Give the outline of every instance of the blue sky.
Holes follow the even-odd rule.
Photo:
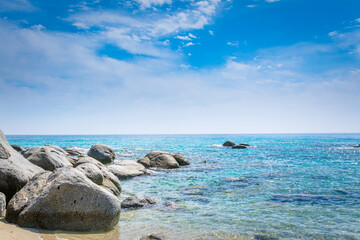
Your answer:
[[[177,0],[93,0],[89,1],[19,0],[0,0],[0,126],[6,134],[96,134],[231,133],[311,133],[334,132],[360,132],[360,113],[358,106],[360,99],[360,1],[354,0]]]

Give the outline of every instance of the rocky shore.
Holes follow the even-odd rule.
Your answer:
[[[115,152],[111,147],[101,144],[92,145],[89,151],[85,153],[74,149],[64,149],[54,145],[47,145],[25,149],[20,146],[10,145],[0,129],[0,218],[6,217],[2,224],[13,223],[23,227],[39,229],[88,232],[97,231],[110,231],[119,221],[121,209],[133,209],[155,205],[157,201],[148,196],[131,196],[121,202],[119,198],[122,190],[120,181],[144,175],[156,174],[156,169],[174,169],[191,164],[184,156],[160,151],[153,151],[136,161],[130,160],[115,161]],[[167,202],[162,205],[172,208],[178,208],[174,202]]]

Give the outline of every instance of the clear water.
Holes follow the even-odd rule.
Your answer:
[[[123,197],[132,194],[151,196],[161,202],[154,207],[133,211],[123,211],[118,227],[109,234],[109,239],[137,239],[145,234],[154,233],[161,235],[167,239],[360,239],[360,150],[351,147],[360,142],[360,134],[329,134],[317,135],[172,135],[60,136],[8,136],[9,143],[26,147],[53,144],[66,148],[74,147],[87,148],[96,143],[102,143],[113,147],[116,151],[118,160],[129,159],[136,160],[152,150],[159,150],[183,154],[191,161],[191,165],[177,170],[163,171],[158,175],[140,177],[122,182]],[[247,142],[253,146],[247,149],[231,149],[220,147],[227,139],[238,143]],[[169,210],[161,203],[169,200],[176,202],[181,208],[177,210]],[[237,181],[231,181],[240,177],[245,177]]]

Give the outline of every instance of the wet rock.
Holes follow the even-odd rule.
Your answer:
[[[174,210],[179,208],[179,207],[175,202],[171,201],[167,201],[164,203],[164,207],[165,206],[171,209],[175,209]]]
[[[7,208],[6,217],[7,221],[23,227],[40,228],[54,230],[81,231],[94,231],[109,230],[118,223],[120,212],[120,202],[117,197],[110,193],[87,178],[83,173],[76,169],[71,167],[64,167],[51,172],[44,172],[37,175],[15,195],[10,201]]]
[[[157,201],[150,197],[133,196],[131,196],[127,198],[121,203],[121,208],[142,208],[151,205],[155,204],[156,202]]]
[[[99,185],[105,188],[109,191],[113,193],[114,195],[119,196],[121,192],[121,184],[118,178],[112,173],[110,171],[107,167],[100,162],[93,158],[89,157],[80,157],[74,166],[76,168],[80,167],[83,164],[89,163],[91,164],[100,170],[103,177],[102,179],[102,183]],[[93,176],[95,177],[91,177],[93,181],[100,182],[100,179],[98,180],[95,179],[99,178],[94,175]],[[91,170],[89,169],[89,176],[96,173],[95,170]],[[88,169],[88,167],[84,167],[84,170]],[[94,171],[94,172],[90,174],[90,172]]]
[[[26,150],[22,147],[17,145],[11,145],[11,147],[15,150],[20,153],[22,153]]]
[[[18,190],[19,191],[33,176],[34,176],[38,173],[43,172],[43,169],[33,164],[27,160],[19,153],[10,146],[5,136],[0,129],[0,192],[4,193],[8,202]]]
[[[355,144],[354,148],[360,148],[360,144],[356,145]]]
[[[149,235],[141,237],[140,240],[163,240],[165,239],[161,237],[161,236],[153,234],[149,234]]]
[[[190,165],[190,162],[183,156],[179,154],[173,154],[172,156],[174,157],[177,162],[178,162],[179,166],[183,166]]]
[[[221,145],[225,146],[223,147],[232,147],[236,145],[234,142],[230,141],[227,141]]]
[[[141,164],[135,161],[127,160],[121,160],[123,161],[119,161],[114,164],[107,166],[107,167],[118,179],[123,180],[128,179],[146,174],[148,174],[148,172],[145,167]]]
[[[234,146],[233,146],[230,148],[237,149],[245,149],[248,147],[245,145],[239,144]]]
[[[0,218],[5,217],[6,209],[6,198],[5,194],[4,194],[0,192]]]
[[[48,145],[46,146],[30,148],[24,152],[24,157],[26,158],[32,163],[44,169],[44,170],[53,171],[57,168],[59,168],[67,166],[72,166],[72,165],[67,158],[67,153],[59,147],[54,145]]]
[[[247,147],[251,146],[249,144],[245,143],[240,143],[237,145],[242,145]]]
[[[93,144],[88,152],[88,156],[89,156],[99,161],[104,164],[113,162],[113,161],[115,158],[115,154],[114,150],[110,147],[106,145],[102,144],[95,144],[94,146]]]
[[[279,238],[268,236],[270,235],[255,235],[254,238],[256,240],[279,240]]]
[[[179,168],[179,165],[175,158],[168,153],[166,152],[158,151],[154,151],[147,154],[144,158],[140,158],[137,162],[143,165],[147,168],[150,167],[161,168],[168,169]]]

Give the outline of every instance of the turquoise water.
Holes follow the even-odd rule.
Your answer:
[[[164,171],[157,175],[140,177],[122,182],[124,197],[130,194],[151,196],[161,202],[154,207],[133,211],[123,211],[117,232],[118,239],[136,239],[146,233],[157,233],[168,239],[360,239],[360,150],[351,147],[360,142],[360,134],[330,134],[314,135],[165,135],[65,136],[7,136],[10,143],[26,147],[30,147],[48,144],[54,144],[65,148],[76,147],[88,149],[92,144],[99,143],[106,144],[114,148],[117,154],[117,160],[129,159],[136,160],[152,150],[159,150],[182,154],[190,160],[191,165],[178,170]],[[227,139],[238,143],[247,142],[253,146],[247,149],[231,149],[220,147]],[[177,210],[169,210],[160,203],[168,200],[176,202],[181,208]]]

